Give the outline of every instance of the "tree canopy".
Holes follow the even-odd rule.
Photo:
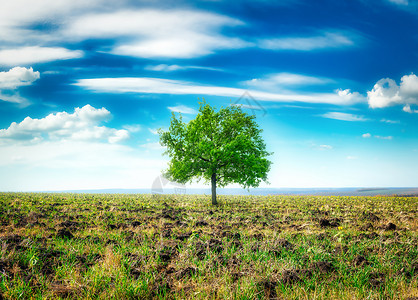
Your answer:
[[[228,106],[217,111],[203,100],[200,104],[199,112],[196,118],[185,124],[180,113],[178,119],[173,112],[170,126],[168,131],[159,130],[160,144],[167,147],[166,153],[171,159],[165,174],[169,179],[182,183],[191,182],[193,179],[211,181],[212,187],[212,203],[217,205],[216,194],[217,185],[223,187],[232,183],[237,183],[245,188],[256,187],[263,181],[267,182],[267,174],[272,163],[266,158],[272,154],[266,151],[266,145],[261,136],[261,130],[255,120],[255,116],[245,113],[240,106]]]

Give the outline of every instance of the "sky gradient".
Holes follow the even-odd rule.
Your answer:
[[[195,118],[201,98],[217,108],[239,104],[250,114],[256,115],[273,162],[267,187],[287,188],[334,187],[418,187],[418,147],[418,2],[410,0],[281,1],[150,1],[14,0],[0,2],[0,191],[27,191],[118,188],[149,188],[166,167],[169,158],[163,155],[156,129],[168,129],[172,112],[181,113],[186,121]],[[190,187],[202,187],[205,183],[199,182]]]

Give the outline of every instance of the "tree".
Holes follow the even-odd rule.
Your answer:
[[[180,113],[179,118],[172,112],[171,124],[168,131],[159,130],[160,144],[167,147],[166,154],[171,158],[168,169],[165,173],[166,178],[182,183],[186,183],[194,179],[204,179],[211,182],[212,198],[212,204],[217,205],[216,192],[217,185],[222,187],[232,183],[237,183],[245,188],[256,187],[263,181],[267,181],[267,174],[270,169],[271,162],[266,157],[272,154],[266,151],[266,145],[261,136],[261,130],[255,120],[255,116],[246,114],[239,106],[228,106],[217,111],[204,101],[200,103],[199,112],[195,119],[185,124]]]

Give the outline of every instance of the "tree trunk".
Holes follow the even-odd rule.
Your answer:
[[[216,175],[214,172],[211,177],[211,181],[212,197],[212,203],[213,205],[217,205],[218,203],[217,204],[216,193]]]

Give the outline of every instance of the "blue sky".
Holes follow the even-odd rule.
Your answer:
[[[256,115],[273,162],[268,187],[414,187],[418,186],[418,70],[418,2],[410,0],[280,1],[187,1],[17,0],[0,2],[0,191],[124,188],[149,188],[169,161],[159,144],[156,128],[168,128],[172,111],[181,113],[186,121],[195,118],[201,98],[217,107],[240,103],[248,113]],[[200,188],[204,182],[191,185]]]

